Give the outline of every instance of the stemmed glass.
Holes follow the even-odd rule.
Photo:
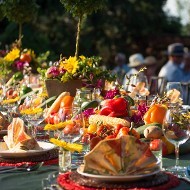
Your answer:
[[[3,98],[2,103],[3,108],[7,110],[7,113],[8,119],[11,123],[12,115],[12,114],[16,112],[16,107],[17,109],[19,98],[20,100],[18,86],[10,86],[12,87],[7,88],[9,87],[4,88],[4,94]]]
[[[167,96],[170,100],[170,105],[168,106],[172,107],[175,107],[180,104],[182,104],[182,87],[180,82],[168,82],[166,86],[166,92]]]
[[[31,95],[26,97],[26,98],[23,104],[22,109],[21,111],[20,111],[23,116],[23,118],[27,121],[31,128],[31,132],[34,138],[37,138],[40,133],[40,131],[38,135],[38,128],[37,130],[38,125],[42,123],[44,121],[46,109],[46,99],[43,97],[37,95],[37,94],[33,94]]]
[[[74,142],[81,143],[81,137],[82,137],[85,125],[83,115],[80,108],[62,108],[59,112],[60,123],[61,122],[65,122],[66,124],[63,130],[58,130],[58,138],[70,143],[76,143]],[[83,162],[84,152],[79,153],[75,152],[72,153],[71,156],[70,166],[66,165],[69,163],[65,163],[66,158],[68,161],[69,155],[68,157],[69,152],[67,151],[60,150],[59,158],[60,162],[59,161],[60,171],[69,170],[69,168],[72,168],[73,169],[77,167]],[[65,158],[63,160],[63,154]]]
[[[184,172],[185,168],[179,166],[179,147],[182,143],[183,144],[189,139],[190,135],[190,123],[188,118],[184,116],[187,114],[186,110],[174,109],[168,109],[163,124],[163,133],[167,140],[173,144],[175,145],[176,164],[175,165],[174,167],[166,168],[166,170],[177,174],[180,172]]]
[[[129,94],[135,101],[135,102],[143,100],[144,101],[146,100],[146,96],[150,95],[149,94],[148,86],[148,82],[147,77],[143,74],[134,74],[130,76],[127,86],[127,91],[131,92]]]

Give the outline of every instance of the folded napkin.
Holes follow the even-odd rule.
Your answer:
[[[149,148],[149,147],[146,143],[142,142],[134,137],[129,135],[128,135],[115,139],[106,139],[99,142],[89,153],[84,156],[84,173],[91,173],[101,175],[127,175],[142,174],[149,173],[158,169],[156,157],[152,153]]]
[[[9,150],[14,152],[18,152],[30,150],[40,150],[41,148],[38,144],[37,142],[31,135],[27,134],[26,129],[24,125],[24,121],[22,119],[18,118],[13,118],[13,119],[12,123],[8,126],[7,135],[3,137],[4,140]]]

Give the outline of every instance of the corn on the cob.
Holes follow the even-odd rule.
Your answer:
[[[101,115],[91,115],[89,118],[89,124],[95,125],[99,126],[97,125],[109,125],[115,127],[118,125],[116,124],[121,124],[125,126],[130,127],[130,122],[124,119],[113,117]]]

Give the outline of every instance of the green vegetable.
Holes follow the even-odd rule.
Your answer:
[[[23,95],[28,93],[32,91],[32,88],[31,88],[26,85],[22,85],[21,89],[20,90],[20,96],[24,96]]]
[[[95,100],[94,100],[90,102],[86,102],[82,104],[81,110],[83,111],[89,108],[96,108],[99,104],[99,102]]]

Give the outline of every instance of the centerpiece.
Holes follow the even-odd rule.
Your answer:
[[[99,66],[101,59],[100,57],[94,57],[96,56],[91,57],[79,56],[78,59],[75,55],[74,57],[70,56],[67,60],[67,58],[62,58],[54,65],[49,68],[45,70],[40,69],[40,71],[45,78],[46,86],[49,97],[57,95],[64,91],[68,91],[73,96],[75,96],[76,92],[76,88],[86,87],[87,88],[101,88],[101,90],[104,86],[105,80],[111,81],[115,79],[115,76],[111,75],[108,71],[103,69]]]
[[[86,87],[89,88],[103,88],[105,80],[114,80],[109,71],[104,70],[100,67],[101,57],[91,56],[92,57],[79,56],[79,44],[81,28],[83,22],[86,15],[89,15],[96,11],[105,7],[105,1],[99,0],[101,1],[94,1],[90,0],[85,2],[75,1],[62,0],[60,1],[64,6],[64,7],[68,12],[72,14],[73,17],[76,17],[77,21],[76,45],[75,55],[68,58],[61,57],[59,61],[45,71],[41,71],[46,80],[46,85],[49,97],[50,96],[60,95],[59,94],[64,91],[68,91],[74,97],[76,93],[76,88]]]

